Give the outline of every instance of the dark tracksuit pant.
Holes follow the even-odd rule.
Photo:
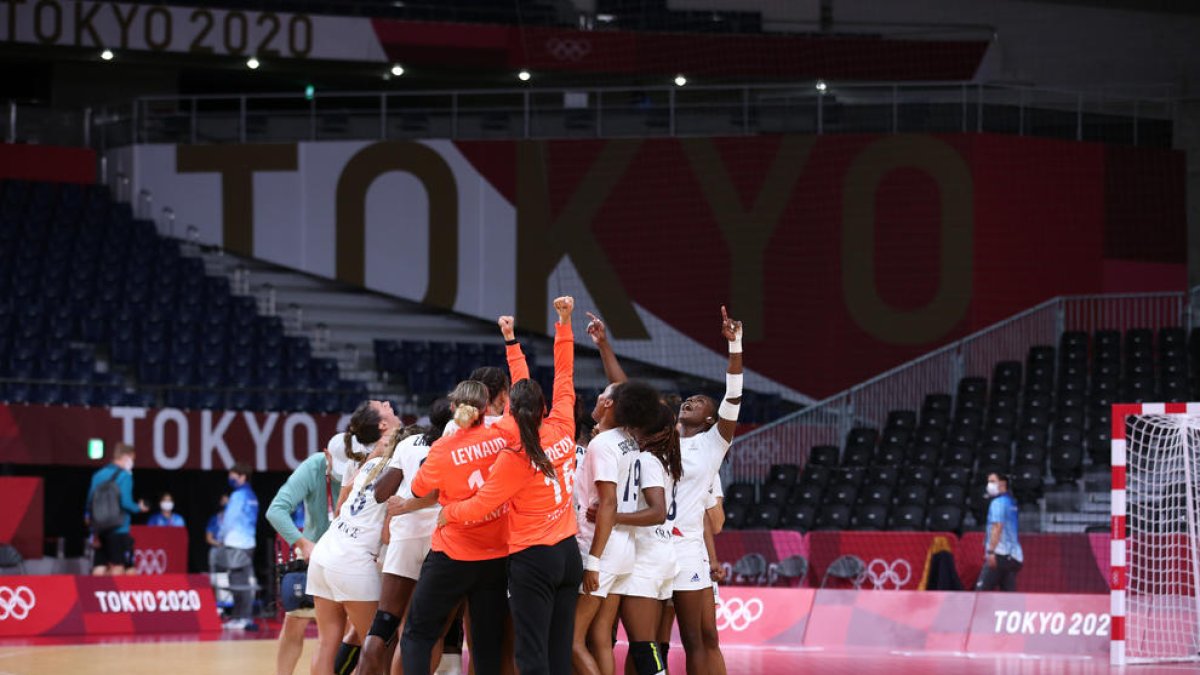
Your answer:
[[[508,561],[508,575],[509,601],[515,626],[515,649],[518,671],[523,675],[557,675],[570,673],[575,611],[583,570],[577,540],[571,536],[552,546],[534,546],[510,555]]]

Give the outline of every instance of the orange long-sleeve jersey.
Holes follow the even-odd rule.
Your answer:
[[[484,477],[507,444],[504,434],[496,428],[479,424],[437,440],[430,449],[428,456],[412,480],[411,488],[414,495],[422,496],[436,489],[439,493],[438,501],[446,509],[472,496],[485,482]],[[507,521],[503,504],[498,504],[491,513],[482,514],[471,523],[457,523],[436,529],[432,537],[431,549],[444,553],[452,559],[468,561],[495,559],[506,555]]]
[[[556,324],[554,351],[555,372],[553,390],[553,404],[549,415],[542,423],[539,434],[542,447],[554,466],[555,478],[547,477],[537,470],[521,450],[520,438],[515,420],[508,414],[491,428],[502,434],[508,447],[497,458],[483,486],[470,498],[445,506],[443,513],[448,524],[468,524],[484,519],[508,502],[508,553],[514,553],[534,545],[552,545],[578,532],[573,505],[575,448],[575,430],[574,417],[575,395],[573,379],[574,345],[573,333],[570,324]]]

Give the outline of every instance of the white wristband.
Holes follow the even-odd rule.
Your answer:
[[[742,339],[740,333],[733,341],[729,341],[729,354],[738,354],[742,353]]]
[[[600,572],[600,558],[589,554],[584,561],[584,567],[586,571],[593,572]]]
[[[743,373],[734,374],[726,373],[726,386],[725,399],[740,398],[743,394]]]
[[[731,403],[727,400],[723,400],[719,407],[718,414],[720,418],[730,420],[736,421],[738,417],[740,409],[740,404]]]

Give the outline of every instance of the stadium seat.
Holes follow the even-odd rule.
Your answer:
[[[830,480],[835,483],[843,483],[851,485],[857,488],[862,484],[865,477],[866,471],[866,467],[842,467],[831,472],[831,476]]]
[[[725,527],[729,529],[741,529],[746,521],[748,512],[750,508],[748,505],[739,503],[731,502],[727,500],[723,505],[723,509],[725,513]]]
[[[877,465],[869,467],[864,478],[865,483],[880,485],[886,485],[894,487],[899,479],[899,468],[895,465]]]
[[[925,506],[918,504],[910,504],[906,505],[900,505],[893,509],[889,518],[888,523],[889,529],[899,531],[910,531],[923,529],[925,520]]]
[[[912,465],[929,466],[934,466],[939,463],[941,455],[938,446],[930,444],[919,444],[911,447],[907,455],[907,462]]]
[[[935,506],[942,506],[946,505],[961,506],[966,502],[966,490],[964,486],[960,484],[943,484],[934,488],[931,497],[931,504]]]
[[[810,466],[815,465],[819,466],[832,467],[838,466],[840,462],[840,451],[837,446],[827,445],[820,445],[811,448],[808,462]]]
[[[933,411],[938,411],[948,413],[952,411],[952,404],[951,395],[944,393],[930,393],[925,395],[922,406],[922,417],[926,412]]]
[[[826,530],[844,530],[849,528],[850,522],[851,510],[850,506],[843,504],[829,504],[820,508],[817,518],[817,529]]]
[[[944,443],[946,435],[944,428],[928,427],[923,426],[916,431],[912,441],[914,445],[923,445],[939,447]]]
[[[1084,451],[1080,445],[1059,444],[1054,447],[1050,457],[1050,465],[1051,473],[1058,483],[1067,483],[1079,480],[1082,476]]]
[[[858,504],[890,505],[892,501],[893,487],[886,484],[868,484],[861,489],[858,495]]]
[[[872,463],[875,465],[890,466],[896,466],[903,462],[907,454],[906,450],[903,446],[889,445],[883,445],[875,455]]]
[[[1041,467],[1032,465],[1025,465],[1014,468],[1010,476],[1011,483],[1010,487],[1014,495],[1019,502],[1033,502],[1042,498],[1044,491],[1043,471]]]
[[[929,486],[917,483],[902,484],[895,492],[895,499],[897,504],[902,506],[917,505],[923,507],[928,503]]]
[[[798,485],[793,488],[788,499],[788,504],[809,504],[814,505],[820,503],[823,492],[823,485],[809,482]]]
[[[957,533],[961,530],[964,514],[963,510],[960,506],[948,505],[939,505],[930,510],[926,523],[926,530],[938,532],[952,532]]]
[[[946,465],[970,468],[974,466],[976,459],[976,454],[973,446],[959,445],[951,445],[946,448],[942,455],[943,461]]]
[[[817,506],[813,504],[805,503],[803,504],[793,504],[786,507],[781,518],[780,526],[787,528],[806,532],[816,529],[817,517]]]
[[[917,412],[910,410],[893,410],[888,413],[886,420],[885,430],[905,429],[910,430],[915,429],[917,422]]]
[[[825,493],[824,498],[824,503],[830,505],[852,505],[856,502],[858,495],[858,489],[856,485],[849,483],[839,483],[831,486]]]
[[[749,507],[747,511],[748,514],[744,523],[744,527],[751,529],[774,529],[778,526],[781,515],[781,506],[773,504],[766,504],[753,507]]]
[[[1087,453],[1094,465],[1103,466],[1109,466],[1111,459],[1111,428],[1107,425],[1096,425],[1086,433],[1086,445]]]
[[[853,445],[847,447],[845,453],[842,458],[842,465],[846,467],[851,467],[866,466],[874,461],[875,455],[875,451],[873,447],[862,445]]]
[[[935,482],[937,486],[951,485],[964,486],[969,482],[971,475],[971,471],[969,467],[949,465],[939,469]]]
[[[987,444],[981,448],[978,458],[980,469],[982,470],[1006,472],[1010,466],[1011,458],[1011,452],[1009,446],[1001,444]]]
[[[852,428],[848,434],[845,446],[847,452],[854,448],[868,448],[873,452],[877,444],[879,434],[875,429],[863,427]]]
[[[1037,465],[1044,465],[1047,454],[1046,447],[1042,444],[1022,441],[1017,444],[1014,460],[1018,465],[1024,465],[1028,464]]]
[[[932,485],[934,477],[934,470],[931,466],[917,465],[908,465],[903,470],[901,476],[901,482],[904,484],[916,484],[923,485],[927,487]]]
[[[828,467],[810,463],[803,470],[800,481],[801,484],[814,484],[822,486],[827,485],[832,474],[832,469]]]
[[[794,464],[778,464],[771,467],[768,473],[770,483],[771,482],[790,486],[795,484],[799,477],[800,471],[798,466]]]
[[[755,502],[755,489],[752,484],[740,483],[733,483],[726,487],[724,500],[726,503],[745,504],[751,504]]]
[[[769,483],[760,490],[760,496],[758,503],[762,505],[769,505],[782,506],[788,499],[793,486],[780,483]]]
[[[857,507],[853,512],[850,525],[851,529],[863,531],[881,530],[886,528],[888,520],[888,506],[883,504],[865,504]]]

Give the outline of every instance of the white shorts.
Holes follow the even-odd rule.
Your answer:
[[[630,575],[627,574],[617,575],[602,571],[599,571],[599,585],[596,591],[591,592],[590,595],[601,598],[605,598],[611,593],[617,594],[613,589],[620,582]],[[581,584],[579,591],[580,595],[585,593]]]
[[[678,560],[679,570],[673,581],[673,592],[702,590],[714,586],[710,573],[709,562],[706,558],[689,558]]]
[[[350,574],[337,570],[330,569],[310,560],[307,576],[306,594],[338,602],[359,601],[368,602],[380,600],[381,592],[381,580],[378,573],[360,574]]]
[[[659,579],[637,576],[632,574],[620,578],[610,592],[616,595],[664,600],[671,598],[673,591],[674,578]]]
[[[424,561],[431,547],[431,538],[415,538],[393,541],[388,545],[384,560],[382,571],[389,574],[413,580],[418,580],[420,571]]]

